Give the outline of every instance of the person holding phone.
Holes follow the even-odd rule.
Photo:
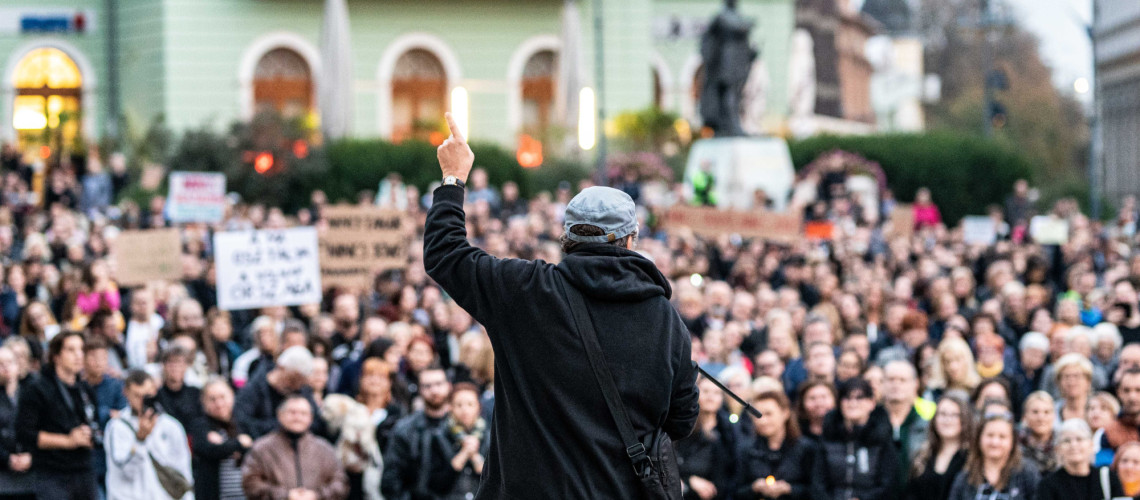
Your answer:
[[[106,430],[107,474],[106,480],[108,500],[178,500],[192,494],[188,492],[172,492],[160,481],[158,469],[162,466],[179,474],[186,480],[192,478],[191,455],[185,430],[179,422],[156,408],[157,383],[143,370],[131,370],[124,383],[124,393],[128,402],[128,408],[108,423]]]

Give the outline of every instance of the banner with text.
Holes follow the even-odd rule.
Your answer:
[[[962,219],[961,223],[963,230],[963,239],[966,244],[973,245],[983,245],[987,246],[995,244],[997,240],[997,227],[993,219],[987,216],[967,216]]]
[[[178,229],[141,230],[130,230],[119,232],[111,246],[111,259],[117,283],[123,286],[133,286],[144,285],[151,281],[160,280],[178,280],[181,276],[181,257],[182,253],[181,238]]]
[[[226,202],[225,198],[226,180],[224,174],[220,173],[192,172],[171,172],[169,180],[168,215],[170,220],[177,223],[200,222],[214,223],[222,221],[224,215]]]
[[[321,211],[329,226],[320,236],[320,268],[323,286],[338,286],[371,288],[374,275],[378,272],[390,269],[402,269],[406,267],[408,250],[411,238],[411,223],[401,211],[369,206],[342,206],[328,206]]]
[[[214,238],[215,260],[217,280],[217,295],[219,307],[224,310],[249,309],[271,306],[287,306],[321,302],[322,297],[316,228],[300,227],[284,230],[244,231],[215,233]]]
[[[799,214],[765,212],[761,211],[751,212],[732,210],[721,210],[709,207],[691,207],[678,205],[669,209],[662,218],[662,226],[667,229],[688,228],[698,235],[713,237],[725,234],[738,234],[744,237],[791,242],[801,236],[801,218]]]

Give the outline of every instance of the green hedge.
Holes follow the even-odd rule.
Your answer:
[[[836,149],[857,153],[881,165],[887,177],[888,185],[900,201],[911,202],[918,187],[928,187],[948,224],[955,224],[965,215],[982,215],[989,204],[1001,203],[1011,191],[1014,181],[1019,178],[1031,178],[1033,169],[1030,161],[1026,156],[1006,145],[974,136],[945,132],[922,134],[897,134],[866,136],[818,136],[789,143],[793,162],[798,171],[822,153]]]

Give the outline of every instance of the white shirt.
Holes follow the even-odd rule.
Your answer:
[[[127,363],[130,368],[140,368],[148,364],[147,353],[147,345],[156,339],[164,325],[164,320],[158,314],[152,314],[148,322],[138,322],[132,319],[127,326],[125,338],[125,348],[127,352]]]
[[[192,482],[191,455],[186,434],[181,424],[167,414],[159,414],[153,430],[142,443],[137,440],[138,419],[128,407],[119,417],[109,421],[105,431],[105,445],[107,461],[107,500],[194,500],[194,495],[191,490],[180,499],[174,499],[167,493],[159,481],[151,456],[161,464],[174,468]]]

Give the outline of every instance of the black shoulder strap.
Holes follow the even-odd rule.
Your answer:
[[[576,325],[593,371],[611,415],[617,426],[628,456],[632,461],[635,472],[640,475],[646,471],[645,465],[648,459],[645,447],[637,437],[619,394],[611,372],[607,365],[584,299],[579,291],[571,285],[566,285],[562,279],[557,279],[569,301]]]

